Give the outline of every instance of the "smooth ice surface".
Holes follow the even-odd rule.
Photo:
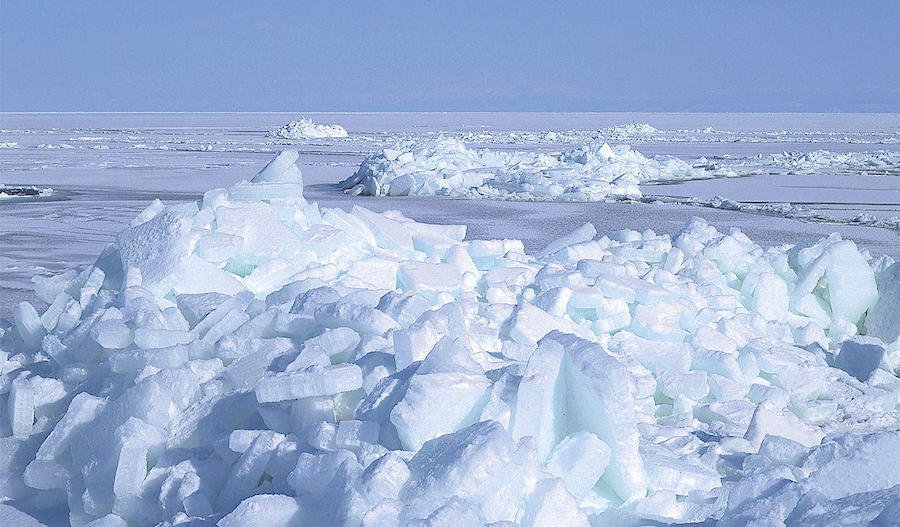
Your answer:
[[[49,524],[95,524],[350,525],[490,524],[553,525],[729,522],[757,519],[830,525],[849,513],[860,522],[888,518],[897,511],[896,441],[900,420],[900,346],[883,340],[896,330],[886,308],[897,304],[893,258],[873,255],[838,234],[794,246],[763,247],[738,229],[722,232],[699,217],[682,226],[677,236],[632,230],[604,231],[582,223],[534,254],[518,240],[465,240],[464,228],[417,223],[400,213],[333,209],[305,200],[297,153],[286,151],[236,188],[207,191],[199,202],[149,205],[89,267],[34,283],[46,307],[21,302],[0,331],[0,490],[7,506]],[[236,239],[211,252],[225,234]]]

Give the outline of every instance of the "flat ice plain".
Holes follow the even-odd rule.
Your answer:
[[[346,127],[350,137],[290,140],[269,135],[297,115],[259,114],[2,114],[0,171],[3,185],[51,189],[53,193],[0,200],[0,315],[15,318],[16,327],[3,326],[0,488],[16,509],[0,503],[0,520],[23,523],[22,509],[48,524],[139,525],[152,524],[285,525],[520,525],[767,524],[894,524],[900,514],[898,382],[898,228],[897,115],[532,114],[310,114],[314,121]],[[673,155],[696,167],[716,165],[739,176],[640,186],[643,202],[534,202],[347,195],[337,187],[368,156],[401,141],[424,142],[446,134],[474,147],[554,154],[590,142],[627,143],[646,156]],[[116,245],[84,273],[30,280],[92,263],[113,239]],[[243,183],[285,149],[291,149],[249,183]],[[847,152],[849,162],[819,162]]]

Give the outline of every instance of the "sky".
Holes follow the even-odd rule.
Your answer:
[[[0,0],[0,111],[789,111],[900,112],[900,1],[664,1],[582,2],[554,1],[389,1],[302,2],[273,0],[243,1],[155,1],[151,2]]]

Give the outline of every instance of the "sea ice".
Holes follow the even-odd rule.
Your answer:
[[[586,224],[530,256],[517,240],[466,240],[464,227],[419,224],[395,212],[323,209],[304,201],[296,154],[288,150],[252,179],[230,189],[209,191],[197,204],[149,206],[88,269],[34,280],[45,309],[20,303],[0,333],[0,522],[30,524],[32,518],[56,518],[74,525],[434,525],[749,524],[832,524],[844,521],[889,523],[898,513],[897,431],[900,426],[897,264],[887,257],[875,258],[837,235],[792,247],[762,248],[738,230],[724,233],[695,218],[674,238],[649,231],[600,234]],[[436,172],[454,184],[524,174],[577,173],[618,165],[673,173],[681,168],[622,149],[584,148],[558,156],[479,152],[445,142],[425,147],[379,153],[364,166],[406,170],[406,175],[432,186]],[[435,164],[425,176],[412,167],[424,159]]]

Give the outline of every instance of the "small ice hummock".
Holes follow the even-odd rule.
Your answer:
[[[269,135],[277,138],[291,140],[301,140],[331,138],[344,138],[348,137],[347,131],[341,126],[337,124],[319,124],[307,118],[301,118],[298,120],[294,120],[283,126],[271,131]]]

